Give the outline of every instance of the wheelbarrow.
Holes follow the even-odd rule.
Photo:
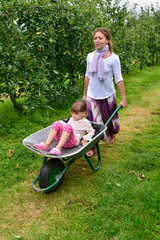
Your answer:
[[[32,187],[35,191],[42,192],[47,192],[47,193],[56,191],[61,185],[63,181],[65,173],[72,164],[78,159],[84,157],[93,171],[99,170],[101,163],[101,157],[99,145],[99,142],[103,134],[106,130],[109,123],[118,111],[123,105],[119,105],[105,124],[96,123],[91,121],[92,126],[95,130],[95,133],[92,139],[84,146],[80,145],[69,149],[67,148],[62,148],[62,154],[59,156],[51,154],[49,152],[38,149],[34,147],[34,143],[39,142],[45,142],[51,128],[51,125],[35,133],[30,135],[23,140],[23,145],[30,150],[40,155],[45,156],[39,173],[32,183]],[[95,145],[97,152],[97,165],[93,167],[92,160],[86,154],[89,150],[93,148]],[[54,140],[51,145],[51,148],[55,147],[57,144],[56,140]],[[39,181],[39,188],[34,185]],[[68,162],[65,166],[64,162]],[[66,121],[68,120],[63,120]]]

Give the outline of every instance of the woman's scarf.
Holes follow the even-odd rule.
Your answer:
[[[92,61],[89,68],[89,73],[93,75],[95,73],[97,73],[98,77],[98,78],[100,81],[104,81],[105,77],[105,69],[103,59],[102,57],[106,55],[108,53],[109,49],[109,45],[107,43],[104,48],[99,50],[97,49],[95,49],[95,53]]]

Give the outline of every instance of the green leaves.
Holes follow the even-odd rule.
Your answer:
[[[152,9],[152,11],[144,10],[137,16],[135,9],[128,12],[126,3],[121,8],[118,0],[112,4],[112,1],[89,0],[71,1],[64,0],[58,1],[41,0],[25,1],[6,1],[2,0],[0,4],[1,5],[0,18],[0,70],[1,74],[0,81],[1,85],[0,90],[0,97],[10,95],[17,99],[21,97],[25,97],[26,101],[24,109],[31,111],[39,105],[44,106],[53,105],[55,101],[62,104],[70,99],[72,92],[72,97],[79,98],[82,88],[84,75],[86,70],[86,57],[88,53],[94,50],[92,34],[93,30],[97,27],[102,26],[109,28],[114,46],[114,52],[118,54],[121,60],[122,71],[128,73],[134,70],[136,63],[141,63],[141,67],[145,63],[153,63],[153,58],[160,56],[160,39],[159,41],[160,29],[159,23],[160,17],[159,10]]]

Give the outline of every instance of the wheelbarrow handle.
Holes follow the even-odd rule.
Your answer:
[[[115,116],[119,109],[123,107],[122,105],[119,105],[113,113],[105,124],[106,127],[113,118]]]

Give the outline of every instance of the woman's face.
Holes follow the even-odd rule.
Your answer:
[[[105,45],[110,41],[108,40],[107,40],[105,35],[104,34],[100,32],[96,32],[94,36],[94,43],[95,47],[99,50],[105,47]]]

